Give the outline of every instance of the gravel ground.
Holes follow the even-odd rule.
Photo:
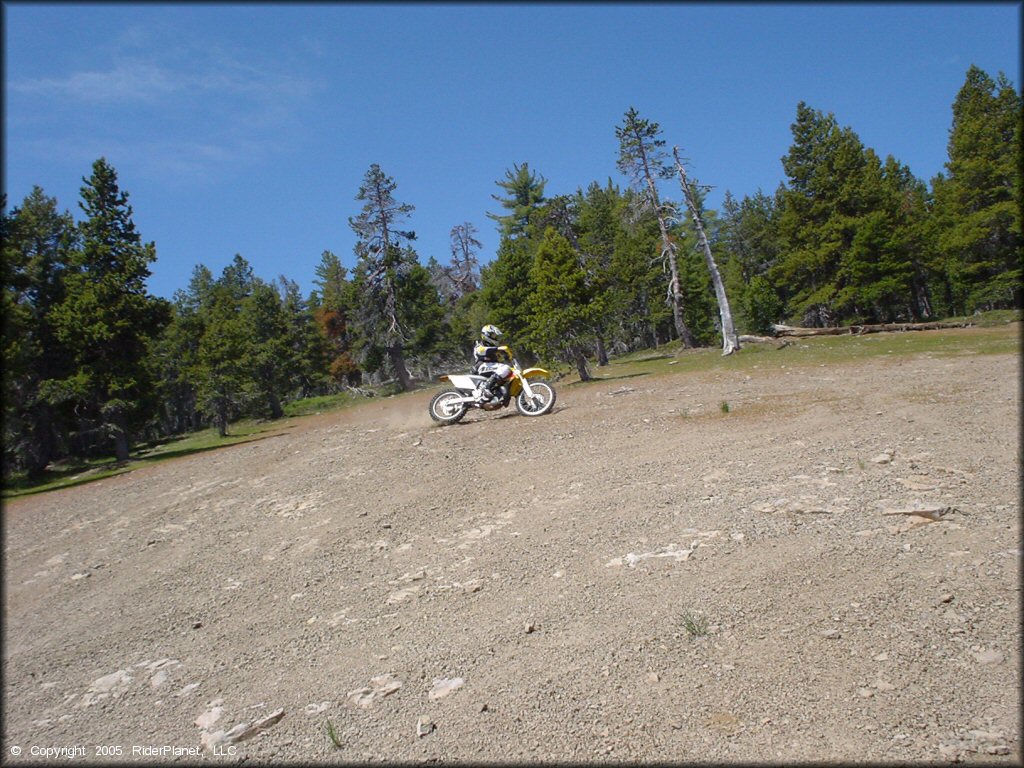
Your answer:
[[[533,420],[510,412],[470,415],[458,426],[436,427],[426,414],[430,390],[289,423],[275,436],[12,502],[4,506],[3,762],[42,762],[48,747],[54,762],[422,762],[983,762],[1020,765],[1020,660],[1019,355],[921,355],[810,368],[769,364],[743,372],[640,376],[560,387],[554,413]]]

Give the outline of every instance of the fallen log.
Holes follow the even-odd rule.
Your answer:
[[[767,336],[745,335],[741,335],[737,338],[740,344],[751,343],[763,343],[773,345],[777,350],[790,344],[789,340]]]
[[[793,327],[780,324],[772,324],[772,330],[776,337],[799,337],[841,335],[860,335],[868,333],[917,331],[969,327],[973,324],[966,322],[941,322],[937,321],[920,323],[896,323],[855,325],[840,327],[812,328]]]

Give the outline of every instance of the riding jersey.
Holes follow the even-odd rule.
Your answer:
[[[487,345],[482,341],[478,341],[474,349],[474,356],[477,363],[486,362],[493,363],[500,362],[501,358],[511,359],[510,349],[506,346],[491,346]]]
[[[475,373],[482,374],[485,370],[489,373],[496,372],[503,378],[507,377],[512,371],[508,366],[499,364],[502,359],[511,360],[512,356],[510,349],[506,346],[491,346],[482,341],[478,341],[474,348],[475,363],[473,369]]]

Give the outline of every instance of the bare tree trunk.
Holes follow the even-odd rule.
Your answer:
[[[599,367],[609,365],[609,361],[606,347],[602,333],[598,333],[596,340],[597,363]]]
[[[647,160],[646,152],[642,154],[643,172],[650,196],[658,221],[662,244],[662,258],[668,261],[670,272],[669,292],[673,313],[673,320],[677,333],[685,348],[692,348],[696,346],[696,342],[691,332],[684,322],[683,313],[683,300],[679,277],[677,258],[677,250],[669,235],[667,223],[654,180],[652,171]]]
[[[580,347],[574,347],[572,351],[573,355],[581,381],[588,381],[592,379],[587,361],[585,355]]]
[[[699,243],[704,251],[705,258],[712,280],[719,308],[723,341],[723,356],[731,354],[741,348],[735,329],[723,281],[712,254],[696,201],[679,156],[678,147],[673,147],[673,154],[683,193],[697,231]]]
[[[410,391],[413,387],[412,379],[407,369],[405,362],[401,343],[399,342],[388,346],[387,351],[396,376],[403,391]]]
[[[105,428],[113,439],[116,458],[118,462],[129,461],[129,442],[128,415],[124,406],[119,400],[114,403],[107,403],[101,408],[102,419],[106,422]]]
[[[228,433],[228,412],[226,398],[220,398],[217,405],[215,421],[219,437],[226,437]]]
[[[271,419],[280,419],[284,414],[283,409],[279,398],[276,392],[271,391],[268,395],[268,403]]]

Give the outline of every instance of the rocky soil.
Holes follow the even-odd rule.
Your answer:
[[[1020,764],[1020,361],[1018,355],[890,356],[826,367],[785,366],[782,350],[743,372],[635,376],[560,388],[555,412],[533,420],[510,412],[469,415],[462,424],[439,428],[426,415],[431,390],[288,423],[277,436],[179,459],[72,489],[17,500],[4,506],[3,762],[12,765],[45,761],[39,750],[54,749],[53,762],[643,762],[948,761]]]

